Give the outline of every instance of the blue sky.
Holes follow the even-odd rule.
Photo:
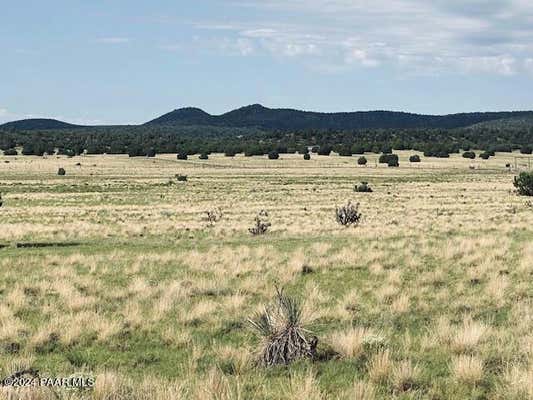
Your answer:
[[[0,122],[29,117],[50,117],[83,124],[140,123],[179,107],[196,106],[216,115],[251,103],[319,111],[343,111],[385,109],[438,114],[472,111],[533,109],[533,2],[529,0],[249,0],[141,1],[97,0],[0,1]]]

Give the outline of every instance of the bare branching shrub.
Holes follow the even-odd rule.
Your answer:
[[[318,340],[305,326],[302,306],[298,300],[284,294],[283,290],[277,289],[277,293],[273,302],[254,318],[249,320],[252,327],[262,338],[262,349],[260,355],[260,363],[265,366],[281,365],[285,365],[302,358],[311,358],[315,356]]]
[[[213,225],[222,219],[223,215],[223,214],[220,208],[219,208],[214,209],[205,211],[206,216],[205,217],[206,221],[211,225]]]
[[[265,234],[268,230],[270,228],[271,224],[268,220],[268,212],[264,210],[261,210],[254,219],[255,225],[251,228],[249,228],[249,232],[254,236],[261,235]]]
[[[338,223],[344,226],[352,226],[352,225],[356,226],[361,222],[362,215],[359,211],[359,203],[353,205],[350,200],[346,205],[336,208],[336,219]]]

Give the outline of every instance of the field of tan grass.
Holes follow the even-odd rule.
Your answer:
[[[514,193],[513,174],[505,165],[514,162],[514,155],[501,153],[487,161],[464,159],[458,155],[411,164],[407,160],[411,152],[400,152],[400,169],[377,165],[377,155],[367,155],[368,166],[357,167],[356,157],[313,157],[309,162],[296,155],[282,155],[280,160],[212,155],[208,161],[177,161],[174,154],[141,159],[124,156],[47,157],[0,157],[0,190],[2,194],[0,241],[0,378],[23,368],[36,368],[42,376],[59,377],[82,374],[96,378],[95,388],[80,390],[57,388],[0,388],[0,398],[51,399],[450,399],[533,399],[533,205]],[[263,368],[256,363],[259,340],[246,321],[271,300],[278,286],[304,301],[311,329],[319,339],[317,360],[302,360],[287,367]],[[345,228],[336,223],[334,210],[349,200],[359,204],[363,219],[359,226]],[[248,232],[258,211],[267,210],[271,227],[266,235],[254,237]],[[221,209],[221,221],[208,223],[205,210]],[[362,181],[368,181],[374,193],[355,193],[353,187]],[[175,174],[187,174],[187,182],[177,182]],[[66,168],[66,176],[57,176],[58,167]]]

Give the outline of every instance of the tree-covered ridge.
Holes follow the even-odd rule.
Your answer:
[[[9,150],[22,147],[25,155],[39,155],[57,151],[62,154],[80,154],[84,152],[91,154],[127,154],[138,156],[160,153],[205,154],[216,152],[229,154],[244,153],[248,155],[263,155],[273,151],[280,153],[307,152],[308,147],[314,147],[319,154],[328,154],[333,151],[343,155],[361,154],[365,152],[383,152],[388,153],[394,150],[415,150],[422,151],[429,156],[446,156],[450,153],[478,149],[488,152],[497,151],[527,150],[533,143],[533,127],[515,129],[485,128],[481,127],[453,129],[371,129],[349,130],[319,130],[315,129],[288,131],[281,130],[271,131],[254,128],[233,128],[210,126],[180,126],[157,125],[131,126],[88,127],[83,128],[37,131],[0,130],[0,149]]]
[[[269,130],[286,130],[284,131],[313,129],[322,130],[387,129],[416,129],[420,128],[447,129],[466,127],[483,122],[508,118],[527,117],[533,118],[533,112],[505,112],[465,113],[440,116],[414,114],[402,112],[382,111],[367,111],[336,113],[325,113],[302,111],[291,109],[271,109],[258,104],[237,109],[216,117],[196,108],[187,108],[175,110],[149,122],[145,125],[169,125],[174,126],[197,125],[205,125],[227,127],[257,127]]]
[[[199,126],[225,128],[257,128],[263,130],[292,132],[290,131],[325,130],[348,131],[370,129],[453,129],[502,120],[520,120],[533,121],[533,111],[473,113],[464,113],[439,116],[435,115],[424,115],[401,112],[383,111],[368,111],[333,113],[326,113],[303,111],[291,109],[271,109],[257,104],[240,108],[218,116],[211,115],[198,108],[184,108],[172,111],[142,125],[146,127],[151,126],[182,127]],[[87,128],[51,119],[31,119],[11,122],[0,126],[1,130],[49,130]],[[117,129],[124,127],[113,127]]]
[[[16,121],[10,122],[0,125],[0,129],[5,130],[24,130],[28,131],[33,130],[40,130],[81,128],[82,126],[72,124],[61,121],[54,119],[43,119],[27,119]]]

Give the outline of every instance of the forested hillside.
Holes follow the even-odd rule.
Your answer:
[[[54,120],[29,120],[13,122],[0,126],[0,149],[10,154],[40,155],[54,153],[72,155],[84,153],[93,154],[109,153],[136,156],[153,155],[157,153],[206,154],[213,152],[223,152],[229,155],[244,153],[248,155],[262,155],[274,151],[280,153],[306,152],[309,146],[321,154],[328,154],[332,151],[345,155],[412,149],[422,151],[428,156],[446,157],[449,153],[479,148],[488,154],[498,151],[511,151],[519,149],[528,154],[533,143],[533,112],[455,114],[446,116],[429,116],[383,111],[333,114],[313,113],[291,110],[273,110],[257,105],[242,108],[220,116],[212,116],[198,109],[188,108],[174,111],[148,123],[138,126],[109,126],[85,127],[68,124]]]

